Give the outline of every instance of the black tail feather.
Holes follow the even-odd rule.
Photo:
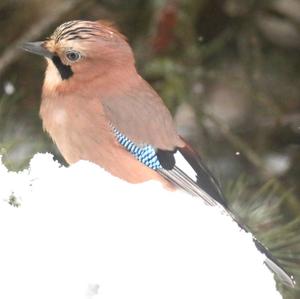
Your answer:
[[[202,162],[200,157],[190,146],[186,145],[185,147],[174,150],[175,151],[157,150],[157,156],[163,168],[158,170],[162,176],[179,188],[184,190],[192,195],[200,198],[210,205],[217,206],[221,206],[223,211],[227,214],[231,216],[244,231],[249,232],[249,229],[240,223],[243,223],[228,209],[225,198],[217,181]],[[268,249],[264,246],[253,236],[253,240],[258,250],[265,255],[266,258],[265,263],[269,269],[273,271],[281,281],[283,283],[291,287],[294,287],[295,283],[293,276],[288,273],[273,256]],[[182,161],[182,157],[184,161],[184,165],[179,165]],[[192,176],[188,174],[192,171]]]

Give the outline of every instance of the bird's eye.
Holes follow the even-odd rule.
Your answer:
[[[79,52],[75,51],[68,51],[67,53],[66,51],[66,56],[68,59],[69,60],[73,62],[74,62],[80,59],[81,58],[81,54]]]

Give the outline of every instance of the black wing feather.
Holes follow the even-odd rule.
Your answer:
[[[226,207],[226,201],[216,180],[211,173],[202,162],[200,156],[188,146],[179,148],[173,151],[160,150],[159,148],[157,151],[157,156],[163,168],[159,171],[164,177],[189,193],[196,196],[205,197],[204,200],[210,205],[215,205],[220,204],[224,207]],[[177,151],[181,154],[190,166],[194,169],[196,176],[196,180],[191,179],[184,171],[184,169],[180,169],[176,164],[175,156]]]
[[[157,156],[163,168],[158,170],[163,177],[179,188],[184,190],[190,194],[201,198],[209,205],[221,207],[224,213],[231,216],[242,229],[247,232],[250,232],[248,228],[240,223],[242,222],[227,208],[226,201],[217,181],[202,162],[200,156],[188,145],[182,148],[177,148],[175,151],[157,150]],[[266,258],[265,263],[280,279],[283,283],[294,288],[295,282],[293,276],[288,273],[280,264],[277,260],[264,245],[263,245],[253,236],[254,243],[259,251],[264,254]],[[184,169],[179,168],[176,162],[176,154],[180,153],[189,165],[195,172],[196,176],[194,181],[187,173]]]

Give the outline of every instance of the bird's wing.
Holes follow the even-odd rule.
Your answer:
[[[179,137],[177,133],[170,113],[162,101],[158,94],[154,91],[150,85],[140,78],[139,82],[133,86],[122,91],[120,95],[116,90],[113,95],[107,95],[101,100],[106,116],[110,123],[134,143],[138,145],[149,144],[156,148],[167,150],[172,150],[179,146],[183,146],[183,142]]]
[[[146,166],[158,172],[168,181],[191,194],[200,198],[210,205],[216,206],[220,206],[224,212],[231,216],[238,224],[241,223],[231,212],[227,210],[225,199],[217,182],[209,171],[202,162],[198,154],[181,138],[177,134],[170,114],[160,98],[149,85],[144,85],[144,87],[131,91],[127,94],[123,94],[118,97],[108,97],[102,100],[105,114],[112,127],[112,130],[118,142],[137,159]],[[278,275],[282,282],[290,286],[294,286],[294,279],[280,264],[260,242],[253,237],[254,242],[256,246],[266,257],[265,264]],[[239,225],[242,229],[249,231],[245,226]]]
[[[211,205],[216,205],[221,204],[225,206],[225,200],[216,181],[204,165],[198,155],[186,143],[177,133],[170,113],[156,92],[142,79],[139,83],[124,92],[119,96],[108,96],[101,100],[106,117],[112,126],[113,130],[118,141],[123,146],[145,165],[158,171],[166,179],[177,186],[193,195],[200,197],[206,202]]]
[[[218,184],[218,183],[210,172],[202,162],[199,155],[185,142],[185,147],[179,147],[172,151],[169,151],[158,149],[157,154],[159,160],[162,168],[158,170],[161,174],[165,178],[178,186],[182,189],[193,195],[201,198],[210,205],[218,205],[220,204],[224,207],[226,207],[226,201]]]

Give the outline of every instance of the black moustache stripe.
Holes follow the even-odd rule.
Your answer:
[[[73,76],[73,72],[70,66],[68,65],[63,64],[60,58],[56,55],[54,55],[52,59],[53,62],[61,76],[62,80],[66,80]]]

